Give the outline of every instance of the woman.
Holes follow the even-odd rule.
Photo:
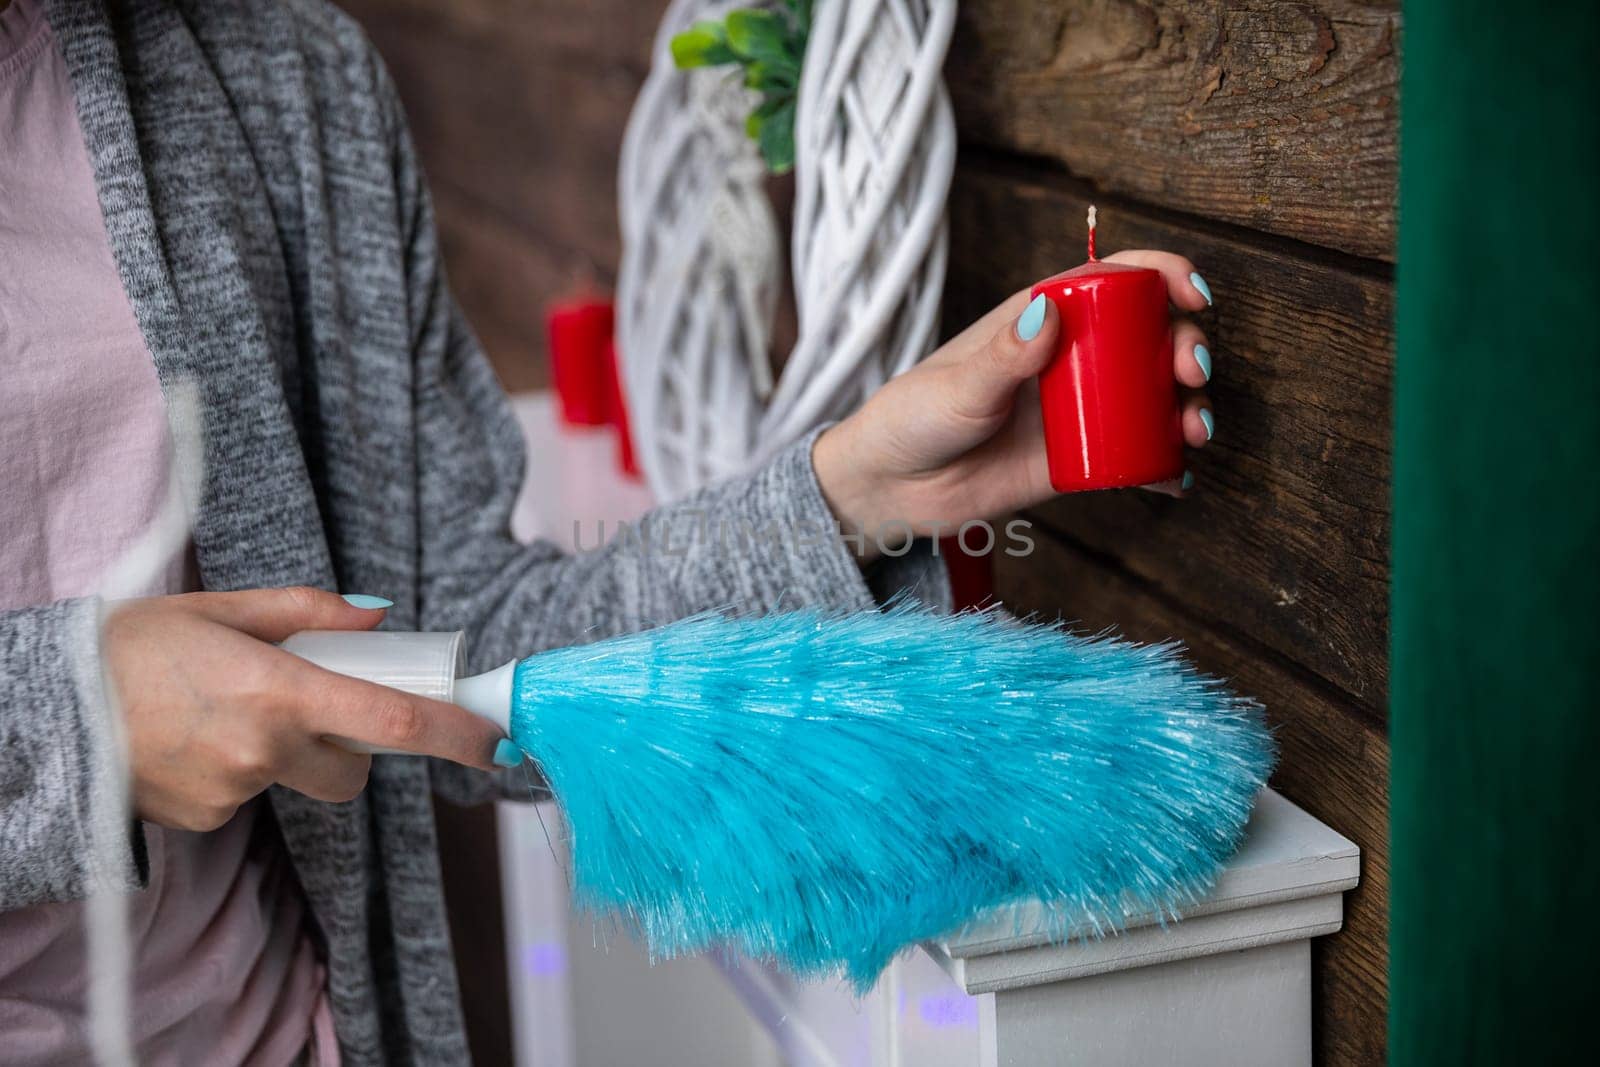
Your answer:
[[[495,796],[496,732],[460,709],[328,674],[275,649],[274,642],[307,628],[469,629],[477,667],[722,605],[865,607],[899,587],[945,595],[925,551],[876,561],[873,538],[748,545],[736,556],[696,542],[666,561],[616,547],[572,557],[512,541],[508,522],[524,448],[494,376],[451,299],[442,274],[430,205],[393,89],[360,30],[322,1],[135,0],[127,3],[0,1],[0,516],[0,738],[0,1029],[9,1063],[71,1062],[89,1057],[82,902],[92,883],[92,811],[117,789],[115,737],[125,737],[135,822],[112,836],[133,936],[132,1042],[143,1063],[449,1063],[467,1059],[440,884],[430,792],[469,802]],[[1035,503],[1049,494],[1031,379],[1046,362],[1059,326],[1052,306],[1018,293],[845,420],[805,439],[763,469],[657,513],[657,523],[706,512],[734,529],[797,529],[835,521],[849,533],[914,519],[918,532]],[[190,543],[135,599],[108,606],[94,595],[161,509],[175,437],[201,441],[204,465]],[[1189,444],[1205,444],[1208,361],[1197,326],[1179,322],[1173,351]],[[1181,257],[1150,252],[1115,257],[1161,270],[1179,309],[1206,306],[1205,285]],[[368,758],[328,742],[333,735],[438,758]],[[199,396],[194,407],[164,401],[188,388]]]

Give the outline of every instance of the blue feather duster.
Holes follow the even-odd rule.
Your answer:
[[[1171,914],[1206,891],[1238,840],[1275,753],[1259,707],[1188,667],[1175,645],[1140,646],[1106,637],[1085,638],[993,611],[942,615],[903,603],[882,612],[839,614],[808,610],[741,618],[708,613],[638,634],[532,656],[516,668],[511,736],[536,762],[562,807],[571,841],[576,899],[585,908],[619,915],[639,929],[654,953],[668,957],[725,945],[807,976],[842,972],[865,990],[901,948],[951,932],[995,906],[1036,895],[1050,905],[1055,933],[1085,922],[1109,931],[1138,911]]]

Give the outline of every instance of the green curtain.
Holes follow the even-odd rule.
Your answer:
[[[1594,991],[1600,987],[1600,852],[1594,784],[1600,783],[1600,274],[1600,3],[1418,0],[1404,5],[1391,669],[1392,790],[1391,1063],[1551,1065],[1596,1055]]]

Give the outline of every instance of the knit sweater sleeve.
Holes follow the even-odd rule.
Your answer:
[[[120,734],[109,720],[98,655],[99,601],[85,598],[0,613],[0,912],[45,903],[84,899],[97,884],[126,890],[141,886],[147,874],[144,840],[137,823],[105,825],[125,810],[117,792],[124,788],[114,747]]]

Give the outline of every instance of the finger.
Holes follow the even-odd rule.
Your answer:
[[[1018,388],[1039,373],[1052,358],[1059,327],[1059,315],[1052,301],[1042,294],[1029,302],[1016,317],[996,330],[986,345],[969,356],[956,368],[954,406],[956,411],[974,418],[989,418],[1010,410]]]
[[[924,362],[931,365],[950,364],[963,362],[982,347],[995,332],[1016,321],[1033,298],[1030,288],[1017,291],[944,344]]]
[[[365,608],[356,606],[338,594],[310,587],[287,587],[229,592],[212,592],[188,594],[183,597],[199,613],[217,623],[272,643],[279,642],[302,630],[369,630],[384,619],[384,607]],[[367,598],[376,604],[380,598]]]
[[[302,681],[296,685],[295,703],[305,729],[325,737],[352,740],[374,748],[437,756],[466,765],[492,770],[492,755],[503,734],[496,725],[458,706],[337,674],[305,663]]]
[[[1215,434],[1216,424],[1209,398],[1206,394],[1198,392],[1185,397],[1182,408],[1181,423],[1185,444],[1192,448],[1201,448],[1211,441]]]
[[[1048,454],[1045,445],[1042,408],[1036,379],[1026,383],[1018,390],[1015,414],[1008,424],[1007,431],[1008,440],[1003,443],[1013,463],[1007,465],[1018,472],[1020,493],[1013,498],[1033,502],[1042,501],[1056,495],[1049,478]]]
[[[1173,323],[1174,375],[1180,383],[1190,388],[1201,388],[1209,382],[1213,369],[1212,356],[1206,344],[1206,336],[1198,325],[1184,318],[1176,318]]]
[[[370,772],[371,758],[368,754],[354,752],[332,743],[316,740],[306,745],[290,761],[287,771],[280,776],[279,783],[314,799],[332,803],[344,803],[353,799],[364,789]]]
[[[1200,311],[1212,305],[1209,287],[1189,259],[1173,253],[1149,250],[1127,250],[1105,257],[1106,261],[1157,270],[1165,280],[1171,302],[1178,307],[1190,311]]]

